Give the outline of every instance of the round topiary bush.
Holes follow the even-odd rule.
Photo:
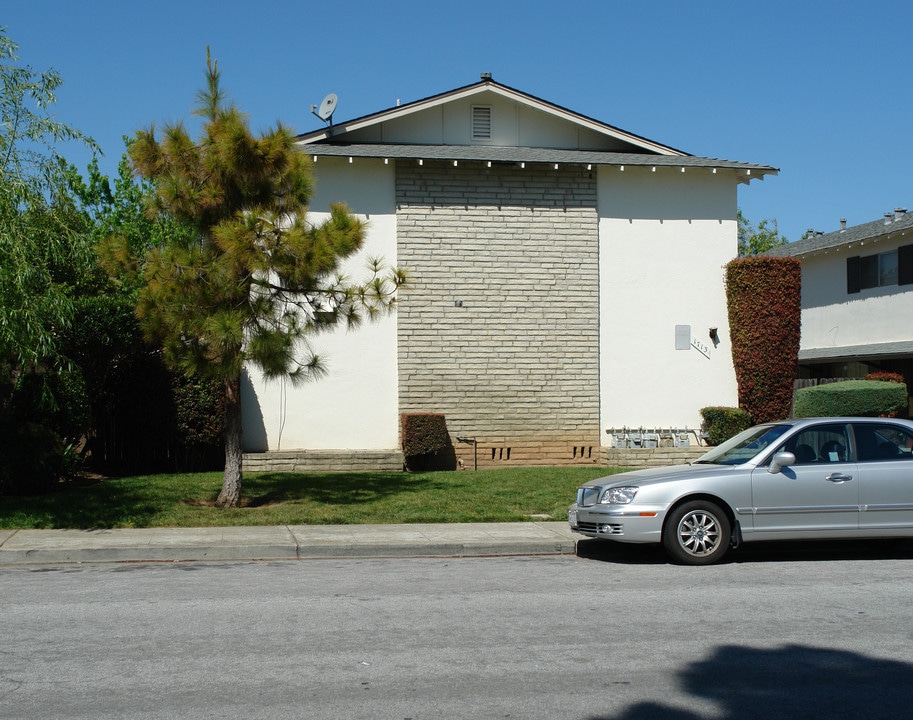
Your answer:
[[[814,417],[869,416],[874,417],[895,415],[904,411],[907,406],[907,388],[904,383],[876,381],[870,380],[851,380],[810,387],[797,390],[793,416],[798,418]]]

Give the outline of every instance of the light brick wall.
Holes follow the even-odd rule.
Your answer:
[[[693,461],[707,452],[711,448],[704,446],[694,446],[690,447],[668,448],[644,448],[626,449],[600,448],[599,465],[631,468],[636,469],[650,467],[658,467],[682,464]]]
[[[488,169],[485,164],[399,161],[396,167],[398,265],[410,271],[410,287],[401,297],[398,312],[400,412],[444,412],[450,434],[477,438],[490,463],[492,450],[503,459],[508,447],[514,464],[579,461],[580,447],[599,446],[598,235],[595,174],[581,167],[495,165]],[[460,460],[471,467],[472,446],[455,442]]]

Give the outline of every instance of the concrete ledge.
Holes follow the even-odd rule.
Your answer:
[[[455,448],[458,460],[465,469],[473,469],[477,463],[479,470],[511,466],[588,466],[599,465],[638,468],[681,464],[696,459],[710,448],[697,446],[678,448],[671,447],[624,449],[589,446],[586,454],[573,456],[566,442],[551,448],[542,442],[531,443],[509,442],[512,452],[509,460],[491,459],[491,449],[496,443],[488,440],[479,444],[479,456],[474,458],[472,448],[459,443]],[[242,456],[244,469],[251,472],[398,472],[403,470],[403,457],[401,451],[309,450],[291,450],[278,452],[246,453]]]
[[[244,453],[243,458],[243,466],[246,471],[255,472],[395,472],[403,470],[403,456],[400,451],[336,450],[290,450],[258,453]]]
[[[669,448],[601,448],[600,457],[601,464],[610,466],[636,468],[665,466],[683,464],[694,460],[708,451],[710,447],[692,446],[691,447]]]

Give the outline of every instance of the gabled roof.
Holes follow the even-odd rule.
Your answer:
[[[739,182],[748,184],[752,179],[763,179],[765,175],[778,175],[778,169],[771,166],[695,156],[604,123],[496,82],[485,73],[480,82],[358,118],[329,125],[319,130],[299,135],[296,140],[301,149],[315,157],[326,156],[395,159],[466,161],[479,161],[491,163],[532,163],[602,165],[618,166],[622,170],[627,166],[657,167],[698,168],[735,170]],[[489,99],[492,93],[526,108],[578,127],[587,132],[606,138],[609,149],[581,149],[464,143],[433,143],[386,142],[371,135],[385,123],[408,119],[412,116],[452,103],[480,98],[484,95]]]
[[[499,83],[484,74],[481,81],[423,99],[351,120],[331,125],[319,130],[299,135],[296,140],[301,144],[325,143],[335,141],[345,141],[346,134],[380,123],[398,119],[458,100],[470,98],[489,92],[553,116],[579,125],[599,134],[630,144],[644,152],[662,155],[689,156],[685,152],[642,137],[588,117]]]
[[[905,234],[913,228],[913,214],[901,209],[892,214],[886,213],[884,219],[845,228],[833,232],[811,236],[771,250],[764,254],[772,256],[790,256],[799,257],[844,246],[848,246],[875,238],[888,237],[897,233]]]

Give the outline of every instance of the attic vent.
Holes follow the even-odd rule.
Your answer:
[[[491,139],[491,106],[472,106],[472,140],[487,140]]]

